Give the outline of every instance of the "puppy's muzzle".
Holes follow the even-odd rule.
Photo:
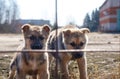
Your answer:
[[[33,49],[42,49],[42,45],[38,44],[35,44],[30,47]]]
[[[34,42],[31,46],[32,49],[42,49],[43,47],[39,40],[36,40],[36,42]]]
[[[71,60],[73,60],[83,57],[84,53],[82,52],[77,53],[79,52],[74,52],[73,51]]]

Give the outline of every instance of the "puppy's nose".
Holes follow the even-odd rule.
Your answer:
[[[32,49],[42,49],[42,45],[38,44],[34,44],[32,47]]]
[[[80,49],[80,46],[76,46],[75,49]]]
[[[72,60],[77,59],[83,57],[84,53],[83,52],[79,52],[79,54],[77,51],[76,53],[72,53],[72,59],[71,57]]]
[[[42,49],[42,46],[38,44],[34,46],[36,50],[37,49]]]

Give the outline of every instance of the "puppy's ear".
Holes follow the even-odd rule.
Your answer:
[[[43,31],[49,33],[51,30],[50,26],[46,24],[44,25],[43,26]]]
[[[85,33],[89,33],[91,31],[87,28],[81,28],[80,31],[85,34]]]
[[[24,24],[21,28],[24,33],[29,31],[30,30],[30,26],[32,25],[28,24]]]
[[[69,30],[65,30],[67,31],[63,31],[63,33],[65,37],[69,37],[71,35],[71,31]]]

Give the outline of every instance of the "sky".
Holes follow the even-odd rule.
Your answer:
[[[69,23],[70,22],[74,22],[76,24],[81,26],[83,23],[84,18],[86,14],[87,13],[91,14],[91,12],[97,8],[98,10],[101,5],[102,5],[105,0],[57,0],[58,4],[58,24],[59,26],[63,26]],[[55,19],[55,0],[17,0],[19,6],[20,12],[20,18],[23,19],[39,19],[50,20],[50,23],[53,24]]]

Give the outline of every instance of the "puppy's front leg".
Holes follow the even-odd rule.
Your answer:
[[[13,57],[15,58],[11,61],[10,66],[9,76],[8,79],[14,79],[16,72],[16,66],[17,62],[16,64],[17,57]]]
[[[88,79],[87,74],[87,62],[85,57],[83,57],[78,59],[77,60],[79,69],[80,75],[80,79]]]
[[[60,65],[61,69],[61,71],[62,79],[70,79],[68,69],[68,62],[70,61],[62,60],[60,63],[61,67]]]
[[[36,78],[41,79],[50,79],[49,72],[43,71],[41,71],[38,75],[38,77]]]
[[[15,74],[15,70],[10,70],[8,79],[14,79]]]
[[[22,73],[17,73],[16,75],[16,79],[25,79],[26,77],[26,75]]]
[[[32,75],[32,79],[37,79],[37,75]]]

